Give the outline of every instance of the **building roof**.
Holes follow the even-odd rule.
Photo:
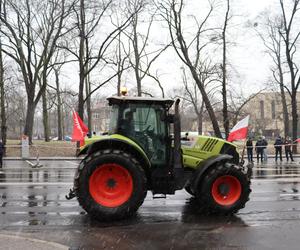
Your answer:
[[[121,96],[113,96],[106,99],[109,101],[109,105],[116,104],[120,104],[125,102],[136,103],[157,104],[164,105],[166,105],[168,108],[171,107],[174,102],[174,100],[162,98],[143,97],[139,97]]]

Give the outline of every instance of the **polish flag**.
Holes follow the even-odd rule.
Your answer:
[[[73,126],[72,141],[80,141],[80,146],[82,146],[84,141],[84,138],[88,132],[88,128],[87,127],[81,119],[77,112],[76,113],[74,109],[73,112]]]
[[[232,142],[232,141],[246,139],[247,137],[249,122],[249,117],[250,117],[249,115],[243,119],[236,124],[232,129],[229,134],[227,141]]]

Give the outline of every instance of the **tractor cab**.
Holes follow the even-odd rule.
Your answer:
[[[148,157],[153,167],[165,165],[169,162],[170,154],[171,140],[169,135],[170,133],[170,121],[169,117],[171,117],[168,112],[174,101],[169,99],[133,97],[121,96],[123,97],[112,97],[108,98],[109,104],[112,108],[108,133],[109,135],[116,134],[122,135],[136,142],[144,151]]]

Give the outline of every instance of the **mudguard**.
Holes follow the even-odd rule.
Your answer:
[[[233,156],[225,154],[221,154],[223,155],[219,155],[213,156],[199,163],[196,170],[193,175],[193,176],[190,181],[190,187],[192,192],[195,193],[195,192],[205,173],[210,167],[214,167],[215,163],[224,161],[228,161],[232,159],[233,157]]]
[[[78,155],[78,156],[81,155],[85,154],[89,155],[94,153],[95,152],[100,150],[111,149],[118,149],[123,150],[131,154],[137,159],[141,161],[141,165],[147,169],[150,168],[151,164],[147,156],[141,147],[133,141],[126,137],[119,135],[114,135],[110,136],[104,137],[90,144],[88,144],[83,148],[82,149]]]

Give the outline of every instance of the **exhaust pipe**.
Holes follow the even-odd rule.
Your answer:
[[[175,103],[174,125],[174,169],[178,169],[182,168],[182,161],[181,144],[181,127],[180,120],[179,107],[180,99],[177,99]]]
[[[180,99],[177,99],[175,103],[174,125],[174,147],[173,151],[174,163],[173,161],[174,167],[174,174],[176,186],[176,190],[182,189],[185,184],[184,172],[183,165],[182,155],[181,144],[181,125],[180,120],[179,107]]]

